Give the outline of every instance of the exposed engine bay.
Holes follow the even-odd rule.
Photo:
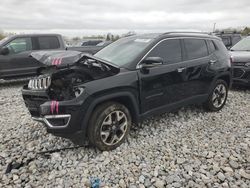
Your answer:
[[[35,56],[38,54],[32,54],[32,56],[43,63],[47,65],[38,69],[38,77],[31,80],[28,85],[28,88],[34,90],[46,90],[47,94],[48,94],[50,99],[58,101],[69,100],[73,99],[79,96],[84,90],[84,83],[103,78],[111,76],[119,72],[119,68],[115,67],[104,61],[96,58],[94,56],[83,54],[78,54],[78,52],[74,52],[69,55],[70,51],[58,53],[57,51],[57,55],[49,55],[46,53],[45,55]],[[76,58],[76,53],[77,53],[78,58]],[[71,62],[75,60],[77,62]]]

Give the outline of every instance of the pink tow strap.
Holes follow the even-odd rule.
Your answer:
[[[51,114],[54,114],[54,110],[58,115],[59,111],[59,102],[57,101],[51,101],[50,108]]]
[[[61,65],[62,61],[62,58],[55,58],[54,60],[53,58],[52,65]]]

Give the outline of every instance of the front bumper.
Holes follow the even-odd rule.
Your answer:
[[[239,85],[243,85],[250,86],[250,67],[244,66],[235,66],[231,67],[233,68],[233,84]]]
[[[69,124],[71,119],[71,115],[69,114],[64,114],[60,115],[46,115],[43,117],[32,117],[32,119],[36,121],[43,122],[48,127],[52,129],[56,129],[61,128],[59,129],[66,128],[70,125]]]
[[[83,105],[85,97],[86,99],[88,94],[84,93],[79,97],[72,100],[64,101],[52,101],[46,91],[36,90],[31,90],[24,86],[22,93],[25,104],[29,111],[31,115],[33,120],[41,122],[46,126],[48,132],[58,136],[69,138],[75,134],[84,131],[82,128],[82,123],[86,113],[87,107],[86,105]]]

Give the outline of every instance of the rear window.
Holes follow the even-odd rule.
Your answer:
[[[38,37],[38,41],[40,48],[40,49],[44,50],[42,49],[56,49],[60,48],[60,44],[58,38],[53,36],[46,36],[42,37]]]
[[[83,42],[81,46],[95,46],[100,43],[104,41],[100,40],[91,40],[89,41]]]
[[[207,46],[205,40],[201,39],[184,39],[185,49],[186,47],[187,58],[188,60],[200,58],[205,57],[208,55],[208,51]]]
[[[231,42],[230,37],[222,37],[222,40],[225,46],[230,46],[231,44]]]

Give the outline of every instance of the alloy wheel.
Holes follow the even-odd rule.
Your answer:
[[[104,119],[101,126],[100,133],[101,139],[104,144],[111,146],[116,144],[122,140],[126,133],[128,126],[128,122],[126,114],[124,112],[117,110],[116,110],[107,115]]]
[[[212,101],[212,102],[214,106],[214,107],[219,108],[223,105],[226,99],[227,91],[226,87],[224,86],[226,85],[220,84],[218,85],[217,85],[213,92]]]

